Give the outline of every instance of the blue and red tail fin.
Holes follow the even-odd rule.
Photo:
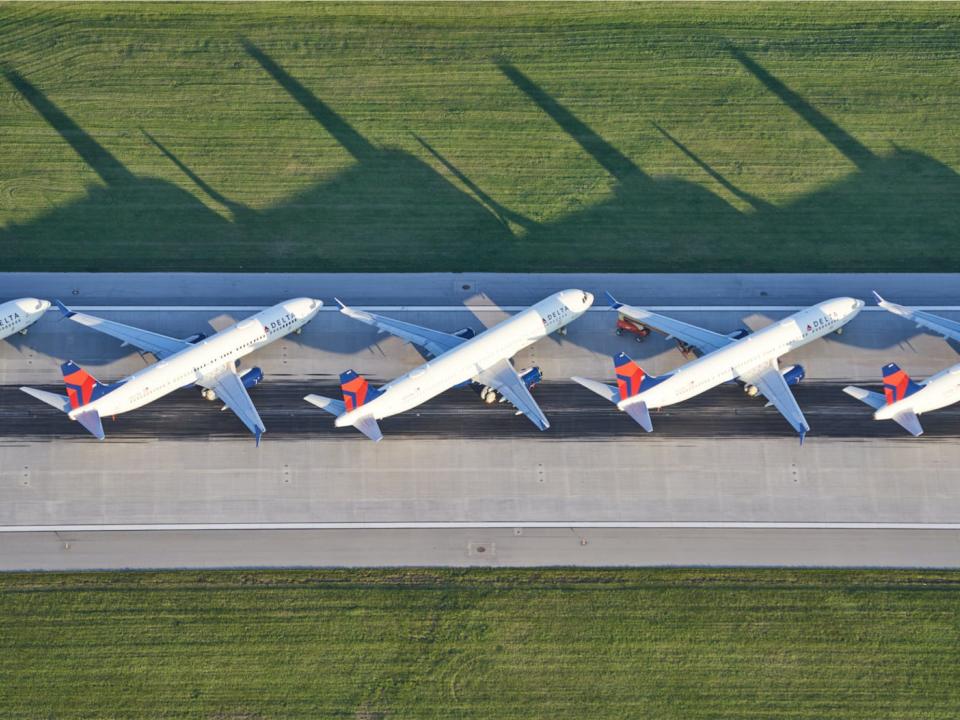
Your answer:
[[[633,361],[629,356],[622,352],[613,357],[614,362],[617,384],[621,401],[632,397],[662,381],[666,376],[658,378],[648,374]]]
[[[380,396],[382,392],[368,383],[366,379],[352,370],[348,370],[340,375],[341,389],[346,411],[351,411],[367,403]]]
[[[117,385],[109,385],[101,383],[86,371],[71,361],[66,361],[61,367],[67,394],[71,408],[75,409],[83,406],[110,392]]]
[[[921,389],[921,386],[913,381],[906,372],[893,363],[891,363],[882,367],[882,372],[885,398],[888,405],[900,401]]]

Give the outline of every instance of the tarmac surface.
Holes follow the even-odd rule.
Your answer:
[[[414,349],[326,308],[305,330],[251,356],[244,366],[262,366],[266,380],[250,392],[269,429],[259,450],[233,416],[187,389],[105,424],[107,441],[99,444],[58,412],[17,390],[22,383],[61,389],[60,362],[71,358],[105,381],[114,381],[149,361],[127,347],[50,313],[25,335],[0,341],[0,569],[440,564],[457,565],[624,564],[960,566],[960,405],[921,418],[927,434],[914,440],[893,423],[874,422],[868,409],[840,391],[848,381],[876,387],[881,365],[894,360],[919,380],[959,360],[953,346],[892,315],[869,307],[840,335],[807,346],[782,361],[803,364],[809,378],[794,390],[813,430],[802,448],[780,415],[731,384],[654,414],[654,434],[647,435],[615,408],[566,379],[575,373],[609,381],[612,355],[622,349],[657,374],[685,362],[672,343],[657,335],[640,343],[612,334],[616,314],[602,307],[602,291],[721,332],[761,326],[802,306],[845,293],[866,299],[874,287],[896,302],[925,305],[957,320],[956,276],[529,276],[463,275],[332,276],[69,275],[0,275],[4,296],[57,297],[95,313],[182,338],[288,297],[309,294],[332,304],[332,296],[442,330],[489,326],[516,309],[566,287],[582,287],[598,295],[597,307],[571,326],[567,337],[546,339],[516,357],[517,368],[538,364],[547,380],[533,392],[553,425],[545,434],[504,405],[486,407],[471,391],[450,391],[419,409],[381,422],[386,440],[375,445],[350,429],[333,429],[332,418],[301,400],[308,391],[337,396],[334,377],[350,366],[376,382],[390,379],[421,361]]]

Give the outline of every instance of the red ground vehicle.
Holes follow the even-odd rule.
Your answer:
[[[616,334],[621,337],[625,332],[634,335],[637,342],[642,342],[642,340],[650,334],[651,330],[647,327],[631,320],[620,314],[616,324]]]

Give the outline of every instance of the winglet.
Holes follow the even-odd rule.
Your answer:
[[[612,294],[607,291],[605,291],[609,306],[613,309],[618,309],[623,306],[623,303],[619,302]]]
[[[256,447],[259,447],[262,436],[264,432],[264,429],[258,426],[255,426],[255,439]]]
[[[802,430],[798,432],[799,436],[799,442],[801,447],[802,447],[804,442],[805,436],[807,432],[806,430]]]
[[[880,295],[876,290],[873,290],[872,293],[877,302],[878,305],[882,306],[884,305],[886,301]]]
[[[340,309],[347,309],[347,307],[345,303],[340,300],[340,299],[335,297],[334,299],[337,304],[342,308]]]
[[[54,303],[62,313],[64,318],[69,318],[76,314],[75,312],[71,310],[66,306],[58,299],[54,299]]]

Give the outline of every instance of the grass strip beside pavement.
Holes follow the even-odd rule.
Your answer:
[[[955,718],[960,696],[960,575],[954,572],[751,570],[452,570],[403,570],[28,574],[0,574],[0,681],[4,717],[176,717],[525,718],[529,717]]]

